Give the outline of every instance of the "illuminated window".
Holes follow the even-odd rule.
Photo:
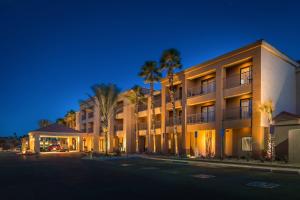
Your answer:
[[[201,117],[202,122],[211,122],[215,120],[215,106],[213,105],[209,106],[207,106],[201,107],[201,116],[202,118]]]
[[[242,85],[246,84],[250,84],[252,79],[251,68],[249,67],[244,67],[246,68],[241,68],[240,71],[240,84]]]
[[[168,140],[168,148],[171,149],[171,140]]]
[[[248,99],[241,99],[240,102],[240,118],[243,119],[251,118],[252,110],[252,101],[249,97]]]
[[[243,137],[242,140],[242,151],[252,151],[252,137]]]
[[[209,79],[208,79],[201,81],[201,89],[203,94],[205,94],[210,93],[215,91],[215,78],[211,78]]]

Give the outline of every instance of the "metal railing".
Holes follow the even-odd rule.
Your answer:
[[[156,108],[157,107],[161,107],[162,101],[161,103],[161,99],[155,99],[154,102],[154,107]]]
[[[169,126],[173,126],[173,118],[172,117],[166,120],[166,125]],[[177,125],[181,125],[182,123],[182,118],[181,117],[177,117],[175,123]]]
[[[224,88],[229,89],[227,88],[232,88],[241,86],[248,85],[252,83],[252,70],[249,71],[232,75],[229,76],[224,79]]]
[[[183,99],[182,98],[182,94],[179,92],[175,92],[174,97],[175,101]],[[169,94],[170,93],[167,93],[166,102],[171,102],[171,98]]]
[[[161,121],[156,121],[155,124],[155,128],[161,128]]]
[[[94,113],[93,112],[89,112],[91,113],[88,113],[88,118],[93,118],[94,117]]]
[[[123,110],[123,105],[119,105],[115,108],[115,112],[116,114],[123,113],[124,109]]]
[[[141,122],[143,123],[139,123],[138,126],[139,130],[147,130],[148,127],[146,122]]]
[[[93,131],[94,133],[93,128],[88,128],[88,133],[93,133]]]
[[[200,113],[190,114],[187,116],[187,123],[190,124],[197,124],[213,122],[215,121],[215,111],[211,111],[209,112],[204,112]]]
[[[147,110],[148,107],[147,104],[141,104],[138,106],[138,110],[139,112]]]
[[[118,131],[123,131],[123,124],[116,124],[118,125],[114,125],[114,128],[115,132]]]
[[[204,87],[199,87],[189,88],[187,91],[187,95],[188,99],[190,97],[202,95],[208,94],[216,91],[216,87],[215,80],[214,82]]]
[[[86,115],[82,115],[81,118],[81,120],[86,120]]]
[[[226,120],[231,120],[244,119],[248,119],[252,117],[252,111],[250,106],[241,106],[243,107],[228,108],[224,109],[223,112],[223,119]]]

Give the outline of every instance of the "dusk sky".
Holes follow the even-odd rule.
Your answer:
[[[37,120],[42,119],[48,119],[54,121],[71,109],[77,110],[79,100],[87,97],[87,93],[91,93],[90,86],[96,83],[115,83],[123,90],[129,89],[135,84],[143,84],[142,79],[137,76],[141,65],[147,60],[158,60],[163,50],[172,47],[178,48],[182,55],[182,61],[184,69],[263,38],[277,48],[296,60],[300,59],[300,1],[277,0],[271,1],[243,1],[221,0],[217,1],[209,0],[205,1],[131,0],[90,1],[41,0],[33,1],[0,0],[0,9],[1,40],[0,47],[0,103],[1,107],[0,118],[0,135],[11,135],[15,132],[19,135],[24,135],[30,130],[37,128]]]

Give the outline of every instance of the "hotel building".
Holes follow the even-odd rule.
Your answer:
[[[274,116],[283,111],[291,113],[300,114],[300,79],[299,64],[263,40],[254,43],[195,66],[186,69],[175,74],[174,78],[176,106],[176,122],[178,141],[178,149],[180,154],[201,157],[220,157],[221,155],[229,157],[241,157],[249,155],[260,155],[266,148],[266,139],[269,125],[266,116],[259,111],[259,106],[263,103],[270,100],[274,103],[275,109]],[[138,113],[136,118],[134,106],[130,102],[126,96],[130,91],[126,91],[119,96],[116,111],[109,124],[109,152],[118,149],[126,153],[143,152],[158,152],[166,154],[174,153],[175,145],[173,130],[173,113],[168,92],[168,79],[164,77],[161,81],[161,91],[155,91],[155,133],[151,129],[151,118],[152,114],[149,93],[146,94],[147,102],[139,105]],[[80,110],[77,114],[77,130],[84,133],[80,140],[82,151],[97,151],[104,152],[105,142],[101,128],[99,111],[92,101],[88,101],[80,106]],[[138,132],[135,128],[136,120],[138,124]]]

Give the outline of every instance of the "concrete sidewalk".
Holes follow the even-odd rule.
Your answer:
[[[142,155],[137,155],[138,157],[146,159],[163,161],[167,161],[177,163],[187,164],[195,166],[214,166],[225,167],[242,168],[255,170],[260,171],[272,172],[277,173],[296,174],[300,174],[300,167],[293,166],[289,165],[290,166],[284,166],[276,164],[270,165],[270,163],[260,163],[262,164],[240,162],[240,163],[235,162],[231,162],[219,160],[220,161],[212,160],[194,160],[187,158],[173,158],[162,156]]]

